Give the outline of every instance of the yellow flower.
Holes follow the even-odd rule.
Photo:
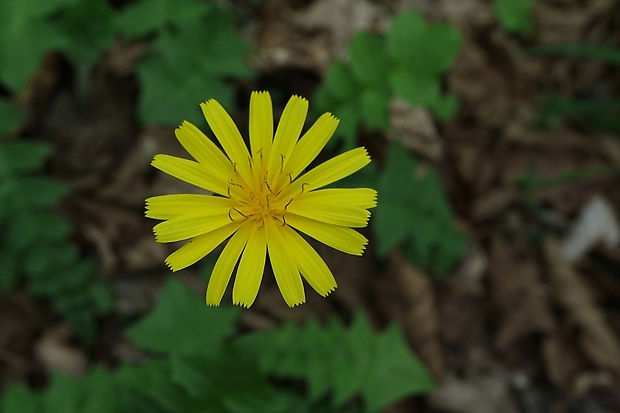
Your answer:
[[[268,253],[276,281],[286,303],[292,307],[306,301],[301,276],[322,296],[326,296],[337,287],[334,277],[322,258],[297,231],[345,253],[361,256],[368,239],[351,228],[366,227],[370,214],[368,208],[376,206],[376,191],[368,188],[344,189],[320,189],[357,171],[370,162],[367,151],[362,147],[351,150],[324,162],[308,172],[302,173],[319,153],[334,133],[339,121],[328,113],[323,114],[309,130],[299,139],[308,109],[308,100],[293,95],[286,105],[274,136],[271,98],[268,92],[252,92],[250,102],[249,136],[250,152],[233,121],[223,107],[213,99],[201,104],[203,113],[225,154],[194,125],[186,121],[175,131],[177,139],[197,162],[158,153],[151,164],[166,173],[214,194],[178,194],[158,196],[147,199],[146,217],[165,220],[154,227],[155,239],[162,243],[191,240],[166,258],[166,264],[175,272],[198,261],[230,237],[213,270],[206,293],[207,305],[219,305],[234,269],[238,265],[233,290],[233,303],[248,307],[252,306],[258,292]]]

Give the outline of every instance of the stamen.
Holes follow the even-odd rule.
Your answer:
[[[289,183],[290,185],[293,181],[292,175],[290,172],[286,174],[289,178]]]
[[[310,185],[307,183],[302,183],[301,190],[301,194],[303,194],[305,190],[305,186]]]
[[[280,172],[282,172],[284,164],[285,156],[282,154],[280,154],[281,159],[281,163]]]
[[[234,162],[233,165],[233,169],[234,173],[238,175],[237,168],[237,162]]]
[[[233,210],[235,211],[242,216],[247,219],[250,218],[244,214],[234,207],[231,207],[228,212],[228,217],[229,215],[230,220],[234,222],[234,219],[233,219],[231,214]]]
[[[265,178],[264,182],[268,189],[271,194],[272,192],[272,190],[269,184],[268,183],[267,178]]]
[[[285,210],[287,210],[287,207],[292,203],[293,199],[292,197],[285,206],[284,209]]]

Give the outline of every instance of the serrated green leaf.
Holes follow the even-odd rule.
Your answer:
[[[354,101],[352,102],[347,102],[333,108],[333,113],[340,121],[337,129],[334,135],[341,137],[343,142],[343,146],[342,150],[352,149],[358,145],[357,134],[358,130],[358,126],[361,120],[361,115],[358,103]]]
[[[156,307],[150,314],[138,323],[127,330],[126,335],[140,347],[147,350],[164,353],[174,352],[179,353],[203,352],[207,354],[214,354],[222,341],[234,331],[234,323],[239,313],[239,309],[232,307],[206,307],[203,300],[186,287],[177,281],[168,280],[165,285]]]
[[[362,114],[365,124],[371,128],[377,129],[383,131],[387,130],[389,126],[389,109],[391,98],[390,93],[377,89],[367,89],[362,93],[360,101]]]
[[[114,14],[107,0],[77,0],[77,2],[61,12],[55,21],[57,25],[68,40],[63,50],[74,62],[84,64],[91,64],[95,62],[104,48],[111,45],[114,39],[113,26],[113,20]]]
[[[424,37],[428,26],[420,14],[416,12],[411,11],[398,14],[392,19],[389,30],[386,34],[386,49],[391,59],[404,69],[415,71],[422,73],[424,69],[423,64],[426,57],[419,48],[421,41]],[[436,46],[433,44],[422,45],[424,51]]]
[[[438,176],[434,170],[421,170],[400,144],[393,144],[388,152],[386,168],[378,183],[379,196],[381,200],[373,214],[373,228],[377,238],[377,252],[380,257],[386,257],[390,251],[400,245],[405,249],[405,254],[409,260],[432,273],[442,275],[451,268],[464,251],[466,242],[463,236],[454,226],[452,212]],[[442,264],[438,266],[436,254],[441,254]]]
[[[37,141],[15,140],[11,141],[0,142],[0,176],[16,175],[21,174],[38,171],[43,167],[45,159],[50,155],[51,148],[46,142]]]
[[[399,328],[393,325],[376,338],[373,364],[375,368],[365,384],[364,395],[369,411],[378,411],[406,396],[427,393],[434,389],[435,383],[422,363],[417,358],[413,356]]]
[[[411,354],[403,337],[399,330],[390,329],[381,333],[374,333],[364,316],[359,313],[350,327],[344,327],[337,319],[332,319],[327,327],[317,327],[317,323],[310,323],[305,326],[300,326],[290,323],[265,333],[254,333],[254,337],[249,341],[242,339],[236,343],[238,350],[251,349],[253,344],[260,343],[258,353],[262,359],[269,358],[272,362],[260,364],[263,371],[272,375],[307,380],[311,401],[330,400],[325,392],[328,388],[334,396],[328,405],[320,407],[319,411],[341,411],[345,403],[350,403],[353,397],[360,396],[366,403],[372,412],[410,394],[423,391],[429,391],[432,387],[428,374],[415,356]],[[385,374],[388,369],[394,369],[397,374],[389,379],[390,384],[384,384],[381,390],[377,390],[379,381],[385,380]],[[391,354],[387,354],[390,347],[396,350]],[[398,359],[403,363],[395,368]],[[405,375],[403,370],[408,370],[410,375]],[[257,340],[257,336],[262,336],[263,340]],[[389,386],[391,390],[385,390],[384,386]]]
[[[116,27],[123,35],[131,37],[137,37],[146,35],[150,33],[166,29],[170,24],[178,28],[186,24],[190,24],[202,18],[210,10],[211,6],[207,3],[190,0],[142,0],[131,3],[123,9],[116,19]]]
[[[15,184],[22,193],[22,207],[33,208],[51,207],[55,205],[68,193],[69,189],[67,185],[59,181],[49,178],[41,176],[22,176],[15,178]]]
[[[48,18],[52,12],[57,11],[73,2],[75,0],[52,0],[48,1],[30,0],[3,0],[0,4],[0,81],[13,91],[20,91],[39,66],[46,51],[56,48],[61,48],[65,45],[66,39],[56,26],[51,23]]]
[[[6,388],[0,400],[0,411],[3,413],[41,413],[41,401],[39,396],[24,386],[19,384],[9,384]]]
[[[21,122],[23,118],[23,114],[21,110],[17,104],[11,100],[0,98],[0,135],[11,131]],[[1,171],[0,175],[2,175]]]
[[[493,0],[493,5],[499,19],[500,24],[505,31],[514,32],[525,34],[529,33],[532,29],[532,16],[533,0]]]
[[[443,24],[428,25],[418,13],[412,11],[399,14],[393,19],[389,30],[386,36],[386,46],[389,54],[400,70],[413,73],[414,77],[420,76],[427,80],[435,78],[451,66],[457,54],[461,44],[461,37],[459,33],[454,27]]]
[[[377,208],[373,213],[373,224],[374,232],[377,238],[376,253],[382,258],[386,258],[392,250],[403,243],[408,238],[412,228],[415,224],[411,222],[413,217],[410,208],[406,205],[400,202],[395,202],[388,198],[381,198],[381,208]]]
[[[434,75],[418,74],[409,70],[397,69],[390,74],[390,80],[393,91],[398,96],[406,100],[413,106],[420,107],[426,107],[434,104],[440,98],[440,88],[439,79]]]
[[[359,95],[360,89],[360,84],[356,82],[349,66],[339,61],[335,61],[331,65],[324,76],[322,88],[329,92],[333,96],[336,101],[343,101],[345,102],[353,100]]]
[[[359,32],[352,40],[349,46],[349,50],[351,57],[351,61],[350,65],[352,74],[358,82],[366,86],[381,90],[388,90],[388,75],[390,71],[389,62],[384,47],[383,41],[379,36],[366,32]]]

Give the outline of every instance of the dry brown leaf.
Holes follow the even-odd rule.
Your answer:
[[[290,6],[290,2],[273,2],[266,13],[266,17],[257,31],[255,40],[258,49],[252,60],[253,66],[260,70],[269,72],[285,67],[295,67],[323,73],[336,56],[340,56],[355,33],[361,30],[378,29],[385,25],[388,17],[381,13],[379,7],[366,0],[319,0],[311,3],[309,7],[295,10]]]
[[[61,324],[46,331],[36,345],[34,350],[36,358],[42,363],[49,372],[56,371],[60,371],[70,376],[77,377],[81,377],[87,373],[88,359],[83,349],[77,347],[69,344],[72,334],[71,329],[65,324]]]
[[[439,135],[432,117],[428,110],[420,108],[414,108],[406,101],[399,99],[393,99],[390,105],[390,123],[391,127],[390,134],[404,143],[405,147],[435,162],[439,161],[443,155],[443,142]]]
[[[490,273],[492,300],[498,315],[498,328],[495,338],[496,346],[505,353],[511,350],[525,338],[530,337],[536,333],[544,334],[550,332],[554,326],[553,316],[549,307],[542,296],[538,278],[538,269],[535,263],[528,259],[518,259],[511,254],[509,247],[501,237],[494,237],[492,244],[490,263]]]
[[[576,346],[571,337],[567,337],[559,328],[543,338],[541,344],[542,357],[545,370],[551,382],[559,388],[564,389],[570,389],[574,386],[575,380],[579,373],[586,367],[587,363],[583,355]]]
[[[480,195],[474,199],[471,212],[471,217],[475,222],[479,222],[489,220],[495,218],[502,213],[512,204],[520,198],[520,191],[514,186],[503,186],[501,187],[497,187]]]
[[[412,347],[429,368],[433,375],[440,379],[444,373],[444,365],[439,340],[438,318],[435,303],[434,292],[429,277],[406,261],[399,252],[394,252],[389,258],[388,263],[378,284],[377,290],[379,306],[391,319],[399,321],[402,325],[406,336]]]
[[[568,314],[569,326],[576,336],[576,340],[582,350],[597,367],[610,370],[617,374],[620,373],[620,343],[595,303],[589,290],[576,271],[562,256],[561,250],[557,242],[553,240],[546,240],[543,249],[547,263],[552,291],[557,302]]]

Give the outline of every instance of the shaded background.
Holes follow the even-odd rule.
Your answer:
[[[618,225],[620,146],[620,6],[612,0],[501,0],[319,1],[65,0],[4,0],[0,6],[0,395],[0,412],[49,411],[203,411],[602,412],[620,411],[618,376],[620,369],[620,229]],[[292,93],[310,99],[308,126],[326,110],[341,118],[339,130],[319,160],[361,144],[368,148],[374,163],[342,184],[377,188],[380,202],[363,234],[371,240],[364,257],[352,257],[313,243],[333,271],[340,287],[325,300],[309,289],[305,305],[289,310],[267,268],[257,300],[250,310],[206,308],[184,285],[202,294],[218,252],[172,277],[162,261],[179,246],[156,244],[151,229],[155,222],[143,218],[144,198],[165,193],[198,192],[148,165],[157,152],[187,157],[174,137],[174,128],[187,118],[211,135],[197,104],[212,97],[222,102],[246,136],[250,91],[269,90],[277,118]],[[139,392],[137,400],[114,395],[116,389]],[[230,290],[222,302],[229,307]]]

